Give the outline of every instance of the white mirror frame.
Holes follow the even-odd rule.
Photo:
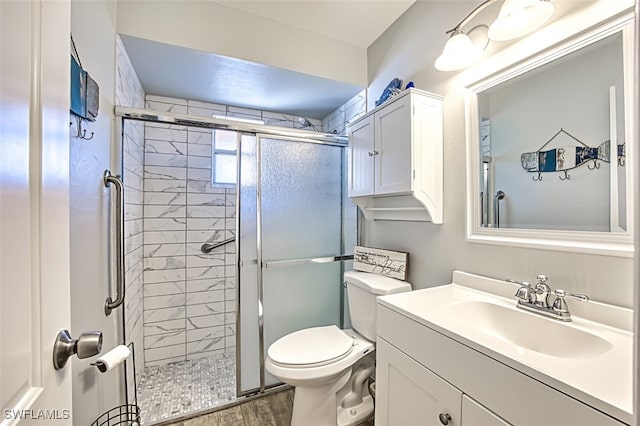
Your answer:
[[[610,18],[606,23],[599,23],[579,32],[579,25],[575,25],[573,36],[564,36],[555,44],[549,41],[545,50],[530,50],[529,55],[515,65],[494,68],[493,73],[482,70],[484,74],[489,76],[466,85],[465,96],[467,196],[466,203],[466,237],[469,242],[603,255],[626,257],[632,257],[634,252],[633,241],[633,219],[634,191],[637,181],[636,166],[631,160],[625,164],[627,188],[626,192],[627,224],[626,232],[607,233],[603,232],[586,232],[505,228],[488,228],[480,226],[480,183],[478,178],[480,163],[479,122],[477,94],[504,81],[508,80],[618,32],[622,32],[623,38],[625,128],[626,156],[630,159],[634,158],[635,144],[635,114],[633,102],[633,94],[636,90],[634,78],[635,51],[634,16],[631,11]],[[525,41],[524,46],[533,46]],[[548,33],[545,42],[549,39]]]

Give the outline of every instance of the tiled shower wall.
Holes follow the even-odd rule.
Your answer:
[[[346,135],[346,125],[366,113],[366,90],[363,90],[322,120],[321,128],[323,132],[334,133],[341,135]]]
[[[139,382],[144,366],[143,323],[143,263],[142,259],[143,237],[143,172],[144,150],[144,124],[140,122],[127,121],[123,129],[124,135],[123,143],[124,161],[123,181],[125,188],[125,261],[126,277],[125,330],[127,342],[133,342],[135,350],[136,378]],[[121,40],[118,35],[116,43],[116,105],[143,108],[144,104],[145,94]],[[135,387],[130,375],[127,383],[129,395],[134,395]]]
[[[228,244],[208,254],[201,253],[200,247],[203,243],[220,241],[235,236],[235,188],[217,188],[211,186],[211,130],[147,123],[145,129],[144,234],[144,333],[146,366],[201,357],[223,352],[235,352],[235,244]]]

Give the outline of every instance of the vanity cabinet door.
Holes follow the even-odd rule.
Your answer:
[[[375,162],[374,143],[374,117],[370,116],[362,119],[349,128],[348,173],[348,197],[374,195],[374,166]]]
[[[463,394],[462,399],[462,419],[461,426],[510,426],[510,424],[467,396]]]
[[[462,393],[457,389],[382,339],[378,338],[377,347],[376,381],[376,402],[375,425],[380,426],[461,426],[461,403]]]
[[[375,156],[375,195],[410,192],[412,188],[412,125],[411,96],[406,96],[391,103],[375,113]]]

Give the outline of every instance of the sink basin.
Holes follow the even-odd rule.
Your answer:
[[[566,358],[589,358],[601,355],[611,349],[612,345],[606,340],[594,334],[572,327],[571,325],[523,311],[515,307],[508,307],[486,301],[475,301],[456,302],[446,306],[443,310],[450,315],[457,321],[466,323],[484,333],[509,342],[521,348],[552,356]]]
[[[624,419],[623,424],[633,424],[633,408],[635,400],[633,393],[633,310],[595,302],[569,304],[573,315],[573,322],[563,322],[518,308],[513,294],[514,288],[503,281],[454,270],[452,284],[444,285],[378,297],[379,312],[395,312],[414,322],[493,359],[618,419]],[[444,361],[451,358],[453,363],[471,361],[449,353],[454,348],[446,345],[442,348],[424,348],[430,353],[426,357]],[[492,379],[490,371],[478,373],[472,380],[486,380],[489,386]],[[391,328],[382,327],[383,332],[405,334],[403,330],[397,330],[395,322]],[[412,341],[412,336],[406,336],[406,342],[421,348],[421,343]],[[449,372],[458,374],[455,364]],[[382,330],[379,320],[378,333]]]

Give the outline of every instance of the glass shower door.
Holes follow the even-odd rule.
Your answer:
[[[242,154],[242,171],[252,160],[259,159],[254,176],[257,202],[253,211],[250,206],[243,206],[244,195],[241,195],[240,210],[241,235],[253,225],[256,230],[255,249],[245,248],[241,258],[241,282],[240,286],[242,390],[261,389],[280,382],[264,371],[263,361],[269,346],[280,337],[297,330],[309,327],[334,324],[340,326],[342,303],[342,262],[332,259],[344,253],[343,230],[344,188],[343,183],[344,147],[273,137],[258,137],[254,152]],[[255,213],[255,219],[244,217]],[[251,273],[257,273],[257,279],[250,277]],[[254,254],[256,262],[249,262]]]

